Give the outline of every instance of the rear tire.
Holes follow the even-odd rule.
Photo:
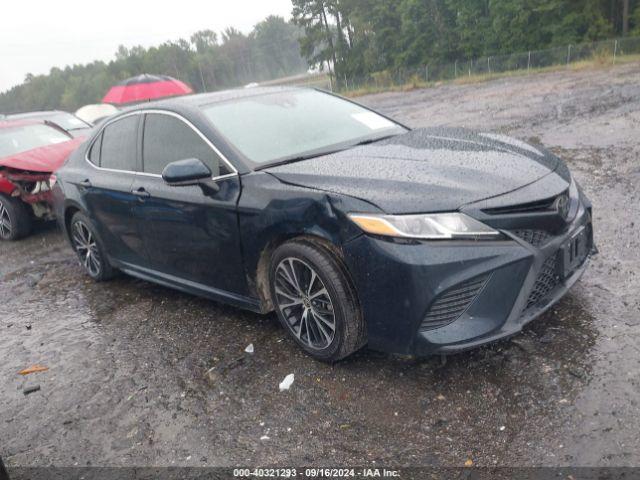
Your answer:
[[[28,205],[23,202],[18,198],[0,194],[0,239],[11,241],[17,240],[26,236],[30,233],[32,226],[32,219],[30,210]]]
[[[102,281],[110,279],[114,277],[116,272],[109,263],[103,243],[97,234],[95,228],[89,218],[83,212],[76,212],[73,216],[69,225],[69,235],[72,246],[78,256],[81,265],[87,274],[93,279],[97,281]]]
[[[286,243],[277,248],[272,256],[270,270],[270,283],[271,295],[279,320],[299,346],[315,359],[327,362],[335,362],[355,352],[366,344],[366,332],[365,323],[357,299],[357,294],[340,260],[329,250],[309,241],[296,240]]]

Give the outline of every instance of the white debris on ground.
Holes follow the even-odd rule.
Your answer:
[[[284,379],[279,385],[279,390],[282,391],[289,390],[294,381],[294,374],[292,373],[287,375]]]
[[[259,439],[262,441],[270,440],[270,437],[266,435],[264,435]]]
[[[252,354],[254,353],[254,347],[253,342],[246,347],[244,351],[247,353]]]

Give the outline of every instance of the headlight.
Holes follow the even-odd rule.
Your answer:
[[[570,222],[574,219],[576,215],[579,208],[579,191],[577,183],[572,175],[569,191],[569,197],[570,201],[569,204],[569,208],[566,219]]]
[[[349,218],[367,233],[384,236],[423,239],[443,240],[450,239],[476,239],[480,238],[495,239],[501,236],[499,232],[484,224],[462,213],[440,213],[436,214],[398,215],[348,214]]]

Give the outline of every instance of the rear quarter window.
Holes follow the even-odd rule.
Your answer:
[[[140,115],[132,115],[118,120],[106,126],[103,131],[101,141],[100,167],[117,170],[128,171],[136,171],[137,143],[137,131]]]
[[[103,134],[101,133],[91,147],[88,156],[89,161],[96,166],[100,166],[100,157]]]

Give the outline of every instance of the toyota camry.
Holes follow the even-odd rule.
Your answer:
[[[311,89],[261,87],[190,96],[144,104],[116,115],[100,126],[59,171],[53,192],[59,221],[87,274],[96,280],[109,279],[116,271],[261,313],[274,312],[298,346],[319,360],[336,361],[365,346],[384,351],[416,355],[453,353],[515,334],[562,297],[582,274],[594,249],[590,203],[564,163],[546,149],[501,135],[450,128],[411,129],[372,110],[332,94]]]

